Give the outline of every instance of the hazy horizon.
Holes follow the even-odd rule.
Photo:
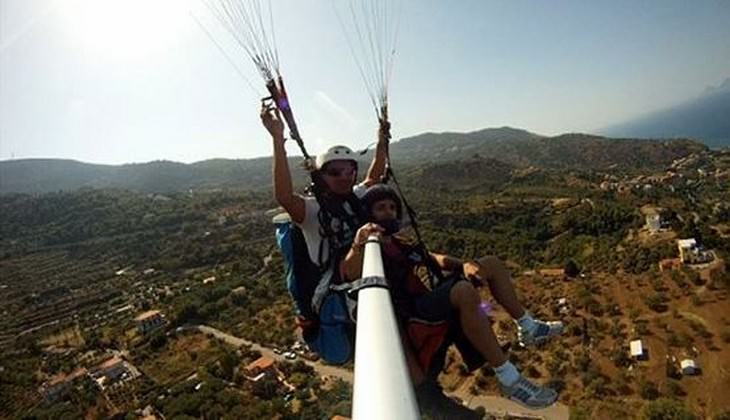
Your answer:
[[[391,116],[394,139],[430,132],[466,132],[492,127],[509,126],[548,136],[571,132],[594,133],[605,127],[697,98],[710,86],[720,86],[730,75],[730,3],[718,1],[693,2],[667,1],[591,4],[575,1],[553,3],[464,1],[455,5],[405,0],[391,91]],[[191,13],[208,25],[213,24],[198,1],[0,0],[0,159],[56,158],[101,164],[137,163],[164,160],[188,163],[215,158],[246,159],[271,156],[271,144],[258,119],[259,94],[265,89],[248,58],[238,54],[239,65],[258,92],[243,82],[193,20]],[[340,142],[360,149],[373,140],[376,120],[330,1],[279,1],[274,2],[277,43],[292,104],[310,153]],[[292,155],[299,153],[295,146],[287,147]]]

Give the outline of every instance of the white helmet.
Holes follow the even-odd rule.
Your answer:
[[[331,146],[328,150],[321,154],[317,155],[315,163],[317,170],[321,169],[326,164],[332,161],[339,160],[349,160],[357,163],[356,156],[354,152],[350,148],[346,146],[339,145],[337,146]]]

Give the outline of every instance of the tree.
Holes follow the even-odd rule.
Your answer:
[[[240,363],[240,359],[238,357],[234,352],[230,351],[226,351],[219,361],[220,365],[220,370],[221,378],[230,381],[233,379],[235,371],[236,366]]]
[[[155,331],[149,340],[150,347],[154,352],[165,346],[167,342],[167,338],[164,332],[160,331]]]
[[[674,380],[668,380],[666,386],[668,396],[669,395],[673,397],[682,397],[687,395],[687,394],[681,386],[678,381]]]
[[[657,312],[664,312],[668,309],[666,303],[667,297],[662,293],[654,293],[645,298],[645,304],[651,309]]]
[[[267,400],[271,400],[276,394],[278,386],[278,383],[276,379],[270,375],[265,375],[264,377],[255,382],[252,390],[253,394],[260,398]]]
[[[565,275],[570,278],[574,278],[580,274],[580,269],[577,264],[573,259],[569,259],[564,268]]]
[[[639,384],[639,395],[643,398],[647,400],[653,400],[657,399],[660,395],[657,387],[652,381],[642,380]]]
[[[192,322],[201,321],[201,317],[199,313],[199,309],[198,305],[194,304],[187,304],[179,310],[176,314],[174,318],[175,325],[182,325],[188,322]]]
[[[625,348],[618,346],[613,349],[611,357],[614,363],[618,367],[627,367],[631,364],[631,360]]]
[[[642,411],[642,417],[646,420],[694,420],[698,418],[680,402],[677,400],[665,398],[660,398],[645,405]]]
[[[674,362],[669,358],[667,358],[665,364],[665,373],[668,378],[679,379],[681,378],[681,373],[675,362]]]

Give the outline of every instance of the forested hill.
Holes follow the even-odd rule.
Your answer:
[[[404,139],[394,144],[391,148],[392,158],[398,162],[444,162],[467,159],[479,155],[517,166],[534,166],[545,168],[605,169],[615,166],[622,169],[656,168],[668,165],[676,158],[707,149],[701,143],[686,139],[660,140],[616,139],[584,134],[565,134],[553,137],[547,137],[507,127],[483,130],[467,133],[428,133]]]
[[[518,167],[534,166],[541,168],[606,169],[613,167],[620,169],[659,168],[669,165],[673,160],[706,149],[705,145],[689,140],[654,140],[614,139],[583,134],[566,134],[554,137],[545,137],[522,130],[505,127],[465,133],[427,133],[394,142],[391,147],[392,160],[400,167],[419,167],[425,165],[436,165],[465,160],[492,159],[501,163]],[[98,188],[122,188],[144,192],[172,192],[192,189],[237,188],[255,189],[268,188],[271,184],[271,162],[269,157],[243,160],[215,159],[188,164],[166,161],[120,165],[99,165],[59,159],[25,159],[0,162],[0,193],[40,193],[89,187]],[[301,158],[291,157],[289,165],[297,171]],[[302,172],[296,179],[307,179]],[[366,162],[371,157],[367,155],[362,157]]]
[[[113,165],[103,165],[89,164],[71,160],[51,159],[25,159],[0,162],[0,193],[18,192],[25,193],[38,193],[73,190],[84,187],[101,188],[121,188],[145,192],[177,192],[191,189],[234,188],[256,189],[261,186],[269,186],[271,179],[271,164],[270,157],[244,160],[216,159],[202,161],[189,164],[167,161],[159,161],[137,164]],[[298,166],[299,159],[291,159],[290,164],[294,167]]]

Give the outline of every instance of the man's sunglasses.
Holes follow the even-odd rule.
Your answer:
[[[353,166],[345,168],[329,168],[325,170],[325,174],[331,177],[339,177],[343,175],[343,174],[347,176],[351,176],[355,174],[357,170],[357,168]]]

